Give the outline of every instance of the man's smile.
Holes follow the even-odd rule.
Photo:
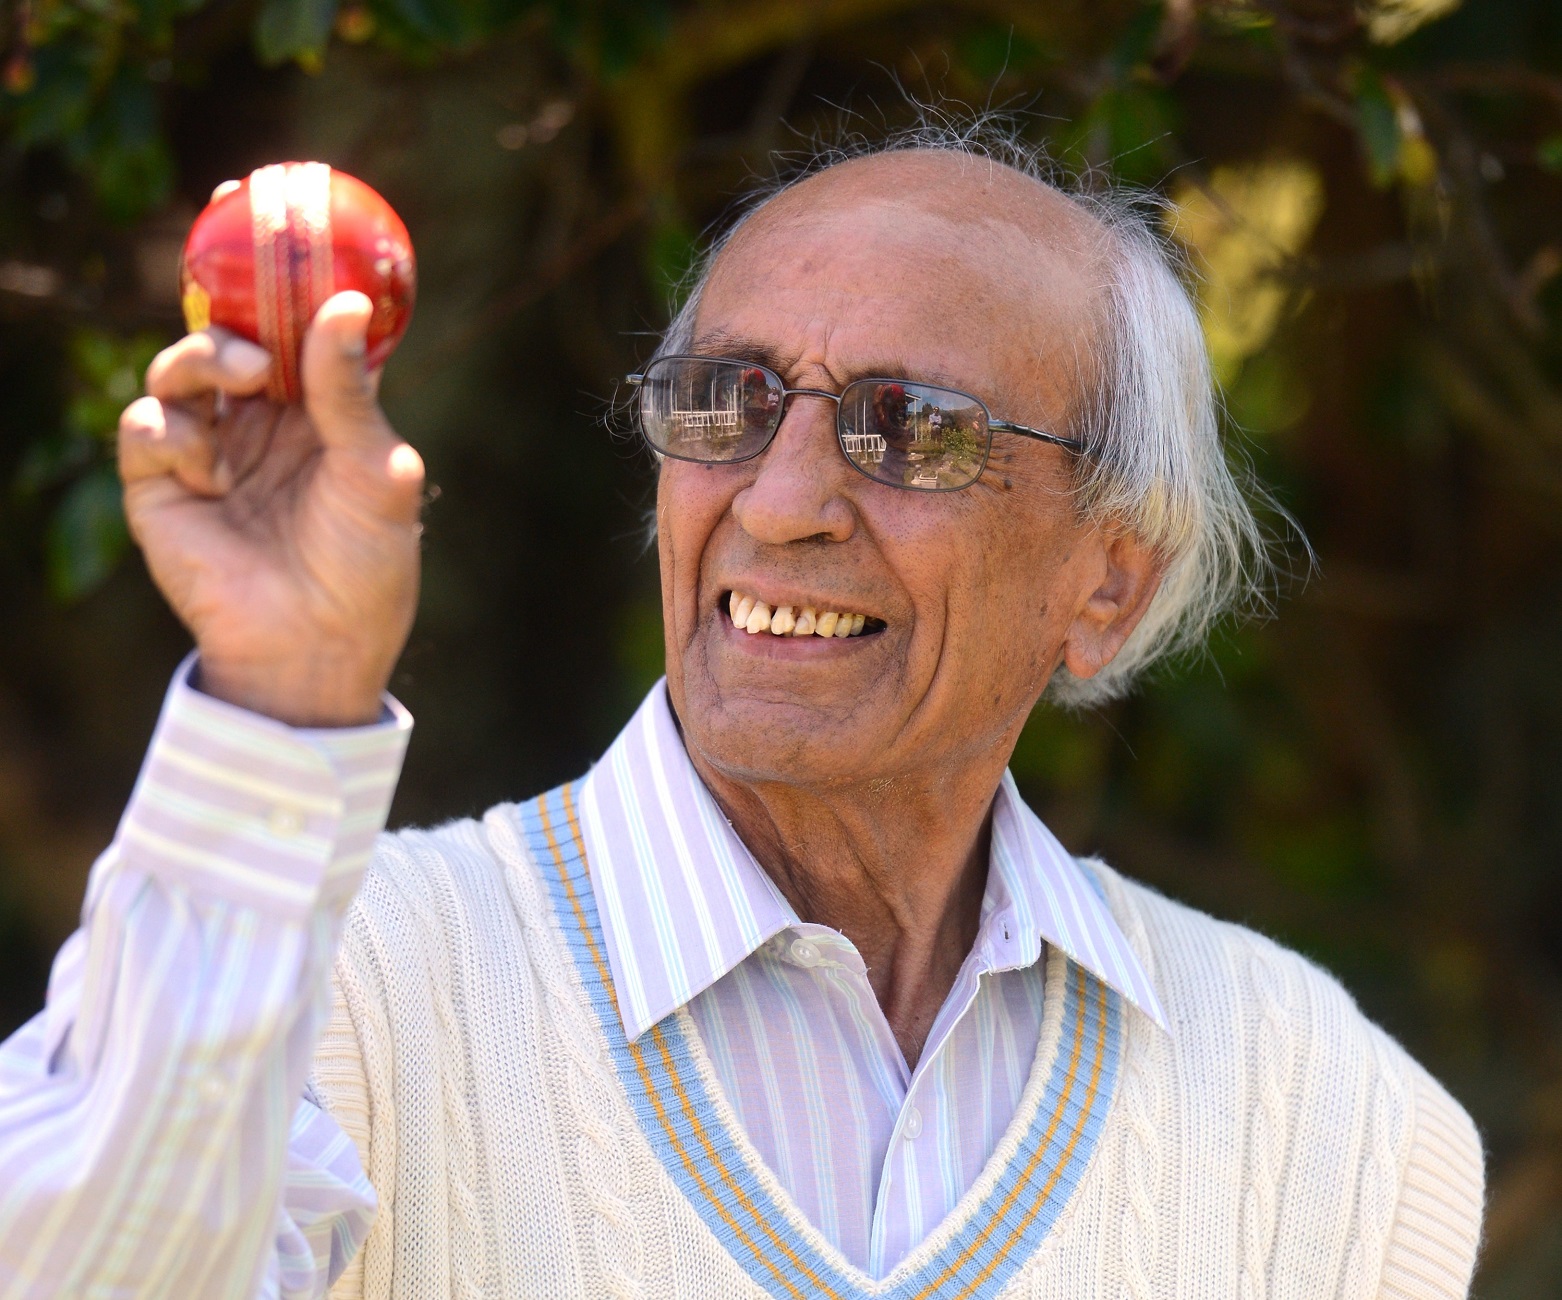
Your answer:
[[[772,604],[757,596],[735,589],[723,594],[719,606],[725,609],[734,627],[752,635],[768,634],[780,637],[815,637],[827,639],[840,639],[875,634],[887,626],[882,619],[859,612],[833,607],[831,602],[822,599]]]

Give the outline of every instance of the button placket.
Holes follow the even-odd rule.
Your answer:
[[[793,940],[790,946],[790,953],[792,957],[799,965],[810,968],[818,966],[823,959],[818,946],[810,940],[800,937]]]

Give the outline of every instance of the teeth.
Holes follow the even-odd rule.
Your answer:
[[[750,634],[768,632],[777,636],[844,638],[863,635],[867,620],[864,614],[828,610],[820,611],[811,606],[780,605],[773,610],[764,602],[733,590],[728,601],[729,615],[734,625]]]

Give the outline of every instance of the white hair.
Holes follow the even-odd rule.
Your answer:
[[[658,356],[690,349],[702,292],[723,249],[769,202],[810,177],[839,163],[909,150],[942,150],[982,164],[1006,166],[1063,195],[1091,215],[1101,233],[1102,309],[1094,352],[1080,364],[1080,392],[1068,425],[1088,450],[1077,459],[1076,502],[1086,517],[1124,529],[1155,550],[1165,567],[1162,581],[1144,616],[1111,662],[1090,678],[1078,678],[1060,664],[1049,685],[1047,698],[1066,707],[1092,707],[1122,696],[1152,664],[1202,647],[1213,625],[1227,612],[1267,613],[1274,570],[1270,537],[1252,508],[1255,500],[1284,517],[1241,464],[1233,468],[1222,446],[1220,408],[1197,311],[1184,280],[1187,263],[1161,233],[1165,201],[1152,194],[1102,184],[1097,176],[1066,176],[1038,149],[988,115],[958,122],[923,108],[923,123],[884,140],[854,139],[813,152],[774,182],[756,191],[690,270],[683,302],[659,342]]]

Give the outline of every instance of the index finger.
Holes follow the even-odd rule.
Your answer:
[[[147,394],[164,401],[183,400],[219,391],[236,396],[253,396],[265,387],[272,361],[270,354],[250,341],[220,327],[212,327],[185,336],[158,354],[148,368],[145,383]]]

